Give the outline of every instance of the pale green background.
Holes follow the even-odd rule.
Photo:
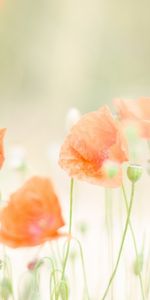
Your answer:
[[[30,148],[37,143],[36,150],[42,142],[44,148],[49,141],[56,140],[64,134],[64,126],[66,113],[69,107],[74,106],[78,107],[82,113],[96,109],[103,103],[111,103],[112,98],[150,96],[150,19],[149,15],[150,7],[149,1],[88,0],[37,0],[4,0],[0,10],[0,101],[1,105],[0,114],[1,121],[0,126],[8,128],[8,139],[13,142],[17,141],[28,144]]]

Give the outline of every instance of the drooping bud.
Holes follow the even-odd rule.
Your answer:
[[[142,174],[142,167],[140,165],[136,164],[132,164],[128,167],[127,172],[127,174],[130,181],[134,183],[138,181],[140,178]]]
[[[33,271],[36,269],[34,268],[38,268],[42,266],[43,264],[43,260],[42,259],[38,260],[39,259],[34,259],[34,260],[28,263],[27,266],[28,270]]]
[[[27,265],[28,270],[33,271],[38,262],[38,260],[32,260],[34,261],[30,261]]]

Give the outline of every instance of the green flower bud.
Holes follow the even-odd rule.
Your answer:
[[[127,174],[130,181],[134,183],[139,180],[142,174],[142,167],[139,165],[135,164],[131,164],[128,168],[127,170]]]

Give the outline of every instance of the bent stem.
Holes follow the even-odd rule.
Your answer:
[[[77,243],[79,247],[80,253],[80,255],[82,267],[84,282],[85,293],[86,297],[87,300],[91,300],[90,299],[88,288],[86,273],[84,258],[83,251],[80,241],[78,239],[74,238],[74,239]]]
[[[73,193],[74,181],[72,177],[70,184],[70,203],[69,220],[69,231],[68,229],[69,236],[70,236],[71,236],[72,228],[72,221],[73,205]],[[66,267],[68,259],[70,247],[70,241],[71,243],[70,237],[69,237],[67,244],[67,247],[65,257],[64,259],[62,273],[61,278],[61,282],[65,281],[64,280]],[[60,286],[59,284],[57,295],[56,300],[58,300],[60,291]]]
[[[138,259],[138,251],[137,246],[136,239],[132,224],[130,220],[129,221],[129,226],[131,233],[133,241],[135,251],[136,257],[137,261]],[[138,277],[139,277],[140,285],[141,289],[142,299],[145,300],[144,290],[142,277],[141,272],[139,272]],[[128,214],[129,207],[128,203],[125,189],[123,184],[122,183],[122,187],[123,197],[124,199],[127,212]]]
[[[110,278],[106,289],[102,298],[102,300],[104,300],[106,297],[109,291],[109,289],[115,277],[117,271],[121,256],[125,240],[129,224],[131,212],[133,203],[134,195],[134,183],[132,183],[131,194],[131,196],[129,206],[126,222],[122,238],[120,247],[116,263],[113,271]]]

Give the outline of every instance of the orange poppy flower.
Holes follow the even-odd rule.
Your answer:
[[[89,113],[85,115],[79,120],[77,124],[73,126],[62,147],[60,152],[60,156],[59,163],[62,168],[68,172],[71,177],[75,177],[82,180],[88,181],[95,184],[100,184],[104,186],[113,187],[119,186],[121,183],[121,165],[123,162],[128,160],[128,155],[127,144],[125,139],[120,129],[117,121],[113,117],[108,107],[104,106],[97,111]],[[116,162],[118,166],[118,171],[115,176],[109,176],[109,173],[105,167],[108,161]]]
[[[115,99],[114,102],[116,108],[118,112],[120,118],[123,122],[123,125],[127,125],[131,123],[135,126],[137,127],[139,134],[141,137],[149,139],[150,137],[150,98],[141,98],[136,100],[124,99]]]
[[[9,200],[6,206],[1,209],[0,218],[1,229],[0,230],[0,241],[5,244],[11,247],[15,247],[34,246],[41,244],[47,241],[58,237],[61,235],[57,230],[64,225],[64,224],[58,199],[53,189],[53,187],[49,179],[35,176],[26,182],[21,188],[11,195]]]
[[[0,167],[2,167],[4,160],[4,153],[3,144],[3,140],[6,130],[7,129],[0,129]]]

